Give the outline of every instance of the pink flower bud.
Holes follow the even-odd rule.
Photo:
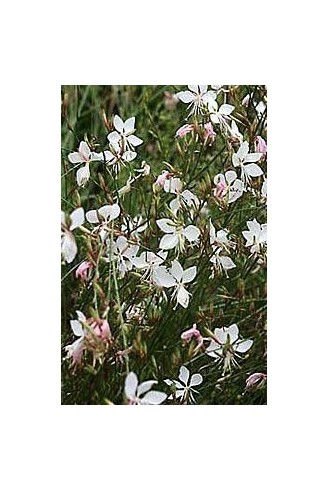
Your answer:
[[[266,380],[267,379],[267,375],[263,373],[254,373],[248,377],[246,381],[246,389],[251,388],[252,388],[256,385],[258,385],[262,380]]]
[[[213,129],[212,123],[210,122],[209,122],[204,125],[205,133],[205,139],[210,141],[211,144],[215,139],[217,135],[217,134]]]
[[[90,326],[93,328],[94,334],[98,337],[103,340],[107,340],[111,337],[111,333],[109,325],[107,321],[99,319],[94,321],[93,322]]]
[[[226,184],[223,182],[219,182],[216,186],[216,187],[214,191],[214,196],[220,199],[224,196],[227,188]]]
[[[161,187],[165,187],[164,186],[165,181],[169,179],[170,178],[172,174],[168,171],[166,170],[164,171],[163,171],[161,175],[158,176],[156,182],[155,180],[155,184]]]
[[[262,153],[265,155],[267,152],[267,145],[265,141],[261,136],[257,136],[255,139],[255,151],[261,153]]]
[[[190,341],[194,336],[197,341],[198,345],[199,348],[202,344],[203,346],[203,338],[201,334],[197,328],[197,324],[193,324],[192,328],[191,328],[187,330],[181,334],[181,339],[188,342],[189,341]]]
[[[178,129],[175,135],[177,137],[183,137],[190,132],[192,132],[194,129],[194,125],[192,124],[186,124],[184,125]]]
[[[91,267],[93,267],[92,263],[88,261],[83,261],[76,270],[75,274],[76,278],[80,278],[81,280],[86,281],[88,278],[88,270],[93,268]]]

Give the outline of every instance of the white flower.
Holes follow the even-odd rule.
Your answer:
[[[119,236],[113,244],[113,253],[115,254],[118,265],[118,269],[120,277],[124,277],[126,273],[132,269],[133,265],[133,261],[139,249],[139,245],[129,244],[127,238],[123,236]]]
[[[136,152],[134,151],[134,147],[141,145],[144,141],[133,134],[135,131],[135,117],[131,117],[124,122],[118,115],[115,115],[113,121],[114,127],[116,131],[109,133],[107,137],[111,146],[115,149],[116,153],[120,150],[123,152],[122,158],[127,161],[132,161],[136,156]]]
[[[165,379],[164,381],[169,387],[174,385],[176,389],[175,394],[176,399],[181,398],[181,403],[187,403],[190,399],[192,403],[196,403],[194,398],[193,393],[200,393],[193,387],[200,385],[203,381],[202,375],[198,374],[193,374],[190,379],[190,372],[185,366],[181,366],[179,373],[179,381],[175,380]],[[172,399],[172,396],[168,397]]]
[[[200,112],[205,108],[207,103],[215,101],[217,94],[213,91],[208,91],[208,85],[188,85],[189,91],[182,91],[176,94],[179,100],[185,103],[189,104],[188,109],[191,109],[189,116],[193,114],[197,115]]]
[[[185,228],[181,225],[175,224],[172,220],[165,218],[156,221],[158,226],[165,234],[160,241],[159,248],[165,250],[174,248],[178,245],[181,250],[183,250],[185,238],[191,243],[197,242],[200,234],[200,230],[194,225],[189,225]]]
[[[91,161],[99,161],[105,159],[102,153],[91,152],[90,148],[86,142],[82,141],[79,146],[78,152],[69,153],[68,158],[71,163],[81,164],[84,163],[85,165],[78,170],[76,175],[76,179],[79,186],[84,186],[89,179],[90,175],[89,165]]]
[[[108,224],[119,216],[121,211],[119,206],[116,202],[112,205],[105,205],[97,210],[91,210],[86,213],[86,218],[89,223],[94,224],[99,224],[100,226],[95,228],[100,231],[100,236],[102,240],[106,240],[105,239],[109,231]]]
[[[217,174],[214,178],[214,184],[216,185],[216,189],[214,190],[214,194],[217,198],[221,199],[227,196],[227,203],[229,204],[235,201],[241,197],[244,191],[244,184],[241,180],[237,178],[237,174],[234,170],[230,170],[223,174]]]
[[[255,162],[259,161],[262,157],[262,153],[249,153],[249,145],[247,141],[244,141],[240,146],[237,152],[233,154],[232,158],[232,162],[235,167],[241,166],[241,178],[245,184],[250,181],[250,177],[257,177],[263,174],[262,170]]]
[[[195,194],[188,190],[184,190],[183,192],[179,193],[177,193],[177,197],[170,202],[169,206],[174,215],[176,215],[178,211],[179,210],[184,207],[196,207],[200,205],[199,200]]]
[[[138,384],[138,377],[134,372],[130,372],[127,376],[125,380],[125,384],[124,391],[126,398],[128,399],[129,405],[158,405],[164,402],[167,397],[166,394],[159,391],[151,390],[152,386],[158,382],[153,380],[146,381]]]
[[[236,266],[232,259],[225,255],[221,255],[222,250],[228,251],[229,248],[234,248],[236,244],[232,242],[227,238],[228,232],[227,230],[220,230],[216,232],[210,219],[210,244],[214,252],[210,259],[210,261],[213,265],[214,270],[221,272],[221,269],[223,269],[227,277],[229,277],[227,271],[236,267]]]
[[[235,243],[228,239],[227,235],[228,235],[229,231],[225,229],[221,229],[216,232],[215,228],[213,225],[211,219],[210,222],[210,244],[214,250],[218,247],[219,247],[227,251],[230,248],[234,249],[236,245]]]
[[[66,359],[73,358],[73,364],[82,362],[81,360],[85,346],[84,347],[85,332],[83,326],[83,322],[86,322],[86,318],[84,314],[80,311],[76,311],[78,320],[71,320],[70,323],[71,328],[74,334],[78,339],[74,342],[66,346],[65,349],[67,353]]]
[[[212,122],[212,123],[217,124],[229,130],[230,132],[230,127],[227,122],[231,120],[230,115],[233,111],[235,107],[229,104],[222,104],[219,108],[216,101],[210,101],[209,105],[208,103],[208,108],[210,112],[210,118]]]
[[[176,296],[177,304],[180,304],[183,308],[187,308],[189,304],[189,297],[192,295],[185,289],[184,285],[194,280],[196,276],[197,270],[196,265],[184,270],[178,261],[174,260],[172,263],[172,266],[168,272],[164,266],[158,266],[154,272],[153,277],[155,284],[161,287],[175,287],[174,292],[172,298]]]
[[[77,247],[75,239],[72,231],[80,226],[84,223],[84,211],[82,207],[80,207],[73,211],[70,216],[70,226],[67,225],[65,219],[65,214],[63,211],[61,214],[61,225],[62,229],[61,234],[61,251],[63,258],[67,263],[71,263],[74,259],[77,253]]]
[[[241,357],[239,354],[247,352],[253,344],[253,340],[239,340],[239,330],[237,324],[233,324],[229,327],[217,328],[214,331],[214,338],[212,338],[210,345],[207,347],[206,352],[209,356],[214,358],[218,363],[224,362],[223,372],[224,374],[227,370],[231,371],[231,366],[238,366],[238,363],[236,359]]]
[[[241,232],[246,240],[246,247],[251,247],[250,250],[251,254],[255,253],[259,253],[267,241],[267,224],[259,224],[255,218],[251,221],[247,221],[248,230]]]
[[[160,251],[156,254],[152,252],[148,251],[143,251],[139,257],[135,257],[131,259],[134,266],[138,269],[145,270],[144,277],[145,278],[149,277],[151,281],[153,279],[154,273],[159,266],[164,262],[167,257],[168,253],[164,251]]]

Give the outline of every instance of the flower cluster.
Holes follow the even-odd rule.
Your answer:
[[[91,136],[88,127],[78,135],[78,150],[72,143],[64,158],[76,171],[75,180],[71,171],[62,174],[68,183],[63,201],[67,207],[61,218],[61,248],[65,294],[64,329],[65,370],[72,366],[83,377],[84,369],[94,376],[99,401],[105,391],[102,382],[108,389],[108,399],[130,405],[191,404],[212,401],[214,387],[227,380],[233,371],[242,373],[246,397],[266,385],[266,375],[258,372],[260,364],[253,366],[252,361],[260,352],[263,359],[266,254],[267,238],[266,211],[267,190],[266,163],[267,157],[265,88],[251,89],[243,86],[207,85],[190,85],[171,91],[163,90],[161,108],[170,124],[164,125],[165,119],[151,113],[153,100],[146,95],[138,107],[138,97],[129,104],[117,92],[110,105],[116,112],[102,117],[106,128],[99,127],[97,136]],[[118,111],[128,119],[116,115]],[[160,390],[152,389],[156,383]]]

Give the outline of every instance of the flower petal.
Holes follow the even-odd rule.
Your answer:
[[[178,288],[177,297],[177,301],[183,308],[187,308],[189,304],[189,300],[190,294],[181,284]]]
[[[234,263],[230,257],[224,256],[220,256],[220,262],[223,268],[223,269],[228,270],[236,267],[235,263]]]
[[[178,281],[179,281],[182,279],[183,275],[183,269],[179,262],[176,260],[175,259],[172,263],[172,266],[170,270],[171,275]]]
[[[200,234],[200,230],[195,226],[193,225],[189,225],[183,230],[183,234],[187,239],[190,242],[196,241],[198,238]]]
[[[244,160],[245,163],[250,162],[256,162],[260,160],[262,156],[262,153],[250,153],[248,154],[247,154]]]
[[[197,271],[197,267],[195,266],[193,266],[183,271],[182,278],[182,282],[184,283],[188,283],[192,281],[193,281],[196,276]]]
[[[129,134],[134,131],[135,125],[135,117],[131,117],[127,119],[124,124],[124,128],[125,134]]]
[[[127,141],[133,146],[138,146],[142,144],[143,142],[143,140],[134,135],[130,135],[129,137],[128,135]]]
[[[71,223],[70,230],[74,230],[76,228],[80,226],[84,223],[85,219],[84,210],[82,207],[79,207],[71,213],[70,217],[71,219]]]
[[[115,115],[113,120],[113,124],[115,128],[118,132],[122,134],[124,129],[124,123],[122,119],[117,115]]]
[[[71,328],[74,334],[78,337],[80,337],[84,335],[84,333],[82,325],[78,320],[71,320],[70,323]]]
[[[175,233],[176,229],[176,227],[173,222],[169,219],[165,218],[157,220],[156,221],[156,222],[160,229],[165,233]]]
[[[224,330],[227,336],[229,334],[231,344],[232,343],[234,343],[238,338],[239,334],[239,330],[237,324],[233,324]]]
[[[253,344],[253,340],[245,340],[237,343],[234,347],[234,349],[236,352],[243,353],[247,352],[251,347]]]
[[[90,177],[89,163],[86,163],[86,165],[78,169],[76,174],[76,178],[77,184],[81,187],[82,187],[86,184]]]
[[[86,219],[89,223],[94,224],[98,224],[99,222],[99,220],[98,215],[96,210],[91,210],[86,213]]]
[[[245,165],[244,168],[245,172],[250,176],[253,177],[257,177],[263,174],[263,172],[261,168],[256,164],[254,163],[250,163],[252,164]]]
[[[82,163],[83,161],[83,160],[79,152],[73,152],[68,155],[68,160],[72,163]]]
[[[63,258],[67,263],[71,263],[74,259],[77,253],[77,246],[73,235],[71,232],[67,232],[63,235],[61,243],[61,251]]]
[[[132,399],[135,397],[138,384],[138,380],[137,376],[134,372],[130,372],[127,376],[125,380],[125,385],[124,390],[125,394],[128,399]]]
[[[176,95],[180,101],[185,102],[183,103],[188,103],[192,102],[195,98],[195,96],[192,92],[188,91],[183,91],[176,94]]]
[[[190,387],[199,385],[203,382],[203,378],[202,375],[198,374],[193,374],[191,378],[190,385]]]
[[[184,366],[181,366],[180,369],[179,374],[179,378],[186,386],[187,384],[189,379],[190,373],[188,369]]]
[[[151,391],[150,391],[144,396],[140,402],[143,405],[158,405],[164,402],[167,397],[168,396],[164,393],[157,391],[153,390]]]
[[[229,115],[233,112],[234,108],[235,107],[229,104],[224,104],[220,106],[219,110],[219,114],[222,115]]]
[[[165,267],[164,266],[160,266],[155,269],[153,276],[154,283],[161,287],[172,287],[176,285],[176,282],[172,275],[167,272]]]
[[[167,250],[171,249],[177,246],[179,242],[179,239],[177,235],[175,234],[166,234],[161,238],[159,246],[160,249]]]
[[[142,382],[138,387],[137,391],[137,395],[138,397],[151,389],[152,386],[158,382],[155,380],[150,380],[148,381]]]

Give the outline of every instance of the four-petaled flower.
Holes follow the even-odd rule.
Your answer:
[[[251,254],[259,253],[266,244],[267,240],[267,224],[259,224],[255,218],[251,221],[247,221],[248,230],[241,232],[246,240],[245,247],[251,247],[250,250]]]
[[[253,345],[253,340],[243,340],[239,339],[239,330],[237,324],[233,324],[229,327],[215,328],[210,345],[206,348],[206,352],[209,356],[214,358],[218,363],[224,362],[223,371],[223,375],[227,370],[231,371],[231,366],[239,366],[236,358],[240,358],[239,354],[247,352]]]
[[[131,117],[124,122],[118,115],[115,115],[113,121],[115,131],[109,133],[107,137],[110,144],[115,151],[115,153],[121,152],[123,160],[132,161],[137,155],[133,148],[140,145],[144,142],[132,133],[136,132],[135,131],[135,117]]]
[[[189,104],[188,109],[191,109],[189,115],[197,114],[203,111],[207,104],[215,102],[217,94],[211,90],[208,91],[208,85],[188,85],[189,91],[182,91],[176,94],[179,100],[185,103]]]
[[[159,248],[166,250],[174,248],[179,245],[180,250],[184,250],[184,244],[185,238],[191,243],[195,243],[198,239],[200,234],[200,230],[194,225],[188,225],[185,229],[182,225],[176,224],[171,220],[166,218],[155,220],[158,226],[165,234],[160,241]]]
[[[97,224],[96,230],[99,231],[99,234],[102,240],[106,240],[105,239],[107,235],[110,230],[109,226],[108,226],[111,221],[117,218],[120,214],[120,209],[119,204],[115,203],[112,205],[105,205],[97,210],[91,210],[86,213],[86,218],[89,223],[93,224]]]
[[[167,396],[166,394],[155,390],[151,390],[152,386],[158,382],[155,380],[151,380],[143,382],[139,384],[137,375],[133,372],[130,372],[127,376],[125,380],[125,384],[124,391],[126,397],[129,405],[158,405],[162,403],[166,400]]]
[[[83,167],[79,168],[76,174],[76,179],[79,186],[84,186],[89,179],[90,175],[89,165],[91,161],[97,161],[104,160],[104,157],[102,153],[97,153],[91,151],[88,145],[85,141],[81,141],[77,152],[70,153],[68,156],[69,161],[74,164],[85,164]],[[106,160],[106,151],[105,153],[105,158]],[[109,156],[109,151],[107,156]]]
[[[193,393],[200,393],[193,387],[200,385],[203,381],[202,375],[198,374],[193,374],[190,378],[190,372],[185,366],[181,366],[179,373],[179,381],[175,380],[165,379],[164,381],[169,387],[174,386],[176,391],[175,392],[175,399],[181,399],[181,404],[187,404],[189,400],[193,403],[196,403]],[[172,399],[172,395],[168,398]]]
[[[214,196],[219,199],[223,199],[227,198],[227,203],[229,204],[236,201],[237,199],[241,197],[244,191],[244,185],[242,181],[237,178],[237,174],[234,170],[230,170],[223,174],[217,174],[214,178],[214,184],[217,186],[214,190]]]
[[[192,295],[185,289],[184,285],[194,280],[196,276],[197,270],[196,266],[193,266],[185,270],[184,271],[180,263],[176,260],[174,260],[170,269],[168,273],[165,266],[159,266],[154,272],[153,278],[155,283],[159,286],[169,288],[174,287],[173,299],[176,295],[177,304],[180,304],[183,308],[187,308],[189,303],[189,297]]]
[[[61,251],[63,258],[67,263],[71,263],[74,259],[77,253],[77,247],[75,239],[72,231],[77,228],[81,226],[84,222],[85,217],[83,208],[81,207],[73,211],[70,216],[70,224],[68,225],[65,220],[65,214],[63,211],[61,214]]]
[[[237,152],[233,154],[232,158],[232,162],[235,167],[241,167],[241,178],[244,183],[249,183],[251,177],[257,177],[263,174],[262,170],[255,162],[259,161],[262,157],[262,153],[249,153],[249,145],[247,141],[244,141],[240,146]]]

